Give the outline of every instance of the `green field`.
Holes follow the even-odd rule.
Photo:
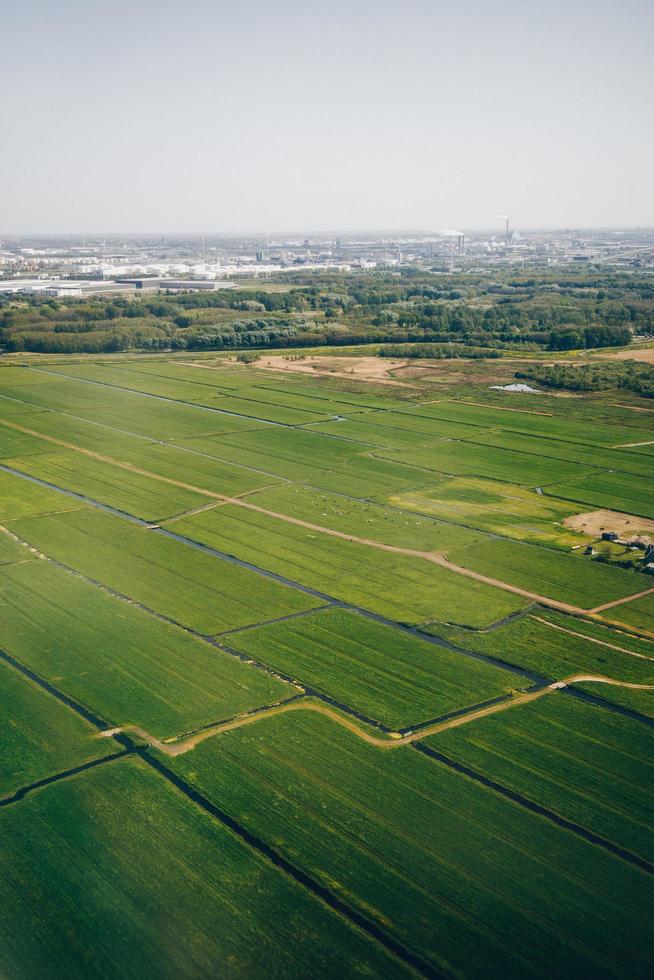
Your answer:
[[[557,497],[561,497],[594,507],[611,509],[648,518],[654,516],[654,492],[652,488],[651,478],[630,474],[601,472],[572,483],[554,483],[546,488],[545,492]]]
[[[369,540],[422,551],[447,551],[452,547],[472,546],[488,540],[486,535],[472,531],[463,526],[423,516],[416,516],[401,510],[327,491],[319,491],[300,486],[281,486],[253,494],[248,501],[267,510]]]
[[[6,522],[15,518],[29,517],[61,511],[79,509],[85,505],[48,488],[42,487],[17,475],[0,470],[0,521]]]
[[[475,445],[469,442],[443,440],[428,447],[402,452],[401,458],[406,463],[449,475],[474,475],[496,480],[501,480],[527,487],[541,487],[564,478],[580,478],[588,472],[587,466],[502,449]],[[399,458],[397,454],[384,452],[384,458],[393,459]]]
[[[528,704],[428,738],[425,743],[444,755],[464,764],[608,840],[650,861],[654,858],[649,818],[654,801],[652,789],[652,732],[646,726],[557,693]]]
[[[176,621],[204,635],[213,635],[222,631],[314,607],[322,603],[307,595],[233,564],[221,561],[199,551],[108,514],[88,508],[71,512],[11,522],[11,529],[51,557]]]
[[[647,578],[643,575],[610,566],[578,556],[566,555],[556,551],[511,541],[487,540],[480,544],[457,547],[447,552],[452,562],[548,597],[589,609],[606,602],[637,593],[648,587]]]
[[[450,974],[570,977],[616,973],[628,947],[631,976],[646,976],[649,939],[641,913],[649,888],[645,874],[410,749],[387,754],[363,743],[325,718],[297,713],[204,743],[190,755],[174,759],[173,767],[208,797],[229,808],[247,828],[278,845],[307,871],[321,879],[440,969]]]
[[[172,736],[293,695],[295,690],[261,670],[254,670],[228,654],[42,560],[19,565],[0,567],[2,598],[0,605],[1,649],[112,725],[135,724],[159,737]]]
[[[13,667],[0,660],[0,801],[26,786],[64,770],[73,768],[117,750],[116,744],[110,741],[94,739],[95,729],[50,694],[37,687]]]
[[[416,623],[436,619],[478,627],[494,622],[526,604],[520,597],[471,580],[462,581],[461,577],[421,559],[383,552],[371,547],[336,538],[232,505],[227,505],[177,522],[174,526],[177,532],[196,541],[224,550],[238,557],[338,598],[401,622]]]
[[[373,719],[393,729],[405,728],[508,692],[523,684],[522,679],[506,671],[450,651],[343,610],[331,609],[297,619],[243,631],[229,637],[229,645],[255,658]]]
[[[581,553],[593,539],[564,526],[566,517],[597,506],[652,516],[647,448],[617,448],[652,438],[652,409],[636,413],[618,401],[645,402],[634,392],[521,396],[490,387],[536,356],[529,349],[486,360],[414,361],[394,373],[403,386],[368,384],[345,371],[325,377],[274,372],[219,351],[88,356],[31,354],[29,345],[0,366],[0,479],[0,971],[3,980],[159,980],[436,977],[457,980],[645,977],[651,975],[651,928],[646,917],[652,866],[650,728],[654,704],[654,603],[650,594],[587,616],[581,613],[654,587],[654,578],[616,562],[640,557],[614,547],[608,564]],[[188,310],[189,331],[219,328],[261,308],[269,325],[297,320],[259,302],[264,280],[243,296],[225,290],[230,308],[196,306],[199,296],[153,299]],[[29,322],[42,323],[57,340],[67,304],[11,297],[3,308],[2,329],[18,345]],[[423,304],[419,277],[408,286],[389,274],[389,290],[410,290],[401,308],[406,319]],[[90,319],[110,301],[95,297],[70,306]],[[579,676],[571,691],[540,691],[539,685]],[[362,272],[355,287],[367,298],[376,277]],[[316,298],[293,271],[294,297]],[[323,330],[324,306],[313,305],[309,322]],[[102,329],[135,330],[122,315]],[[568,604],[575,615],[551,610],[549,600]],[[154,312],[143,329],[162,333]],[[540,603],[510,591],[516,588],[544,597]],[[361,349],[343,349],[343,365]]]
[[[206,498],[198,494],[89,457],[71,450],[65,450],[5,460],[5,464],[13,469],[39,478],[58,487],[70,490],[148,521],[156,521],[199,506],[207,502]]]
[[[423,515],[432,515],[452,522],[524,541],[565,548],[574,547],[585,539],[578,534],[565,529],[560,522],[579,511],[578,505],[537,494],[531,489],[503,482],[473,477],[452,477],[438,480],[424,487],[388,497],[388,502],[397,507]]]
[[[654,636],[654,593],[653,593],[619,606],[613,609],[606,610],[602,615],[608,619],[615,619],[629,626],[644,630]],[[648,588],[648,580],[646,579],[643,584]],[[654,582],[650,578],[649,582],[654,586]]]
[[[124,759],[50,788],[0,813],[3,865],[0,892],[4,913],[0,920],[0,973],[13,978],[37,977],[78,978],[119,976],[147,978],[221,976],[247,977],[290,976],[300,961],[309,972],[328,976],[344,969],[351,975],[401,977],[409,973],[401,963],[253,851],[217,821],[193,805],[139,760]]]
[[[429,627],[429,631],[467,649],[486,654],[541,674],[551,679],[562,679],[579,673],[606,676],[617,680],[646,685],[654,684],[654,643],[586,623],[574,617],[548,612],[542,612],[507,624],[487,633],[477,633],[440,626]],[[654,691],[640,691],[589,683],[585,689],[606,700],[629,707],[648,715],[654,715]],[[612,611],[615,619],[621,606]]]

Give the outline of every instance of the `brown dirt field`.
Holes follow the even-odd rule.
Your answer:
[[[400,368],[406,367],[407,361],[398,359],[388,358],[381,359],[373,356],[350,357],[342,356],[307,356],[302,359],[293,360],[283,355],[263,356],[252,365],[259,369],[281,371],[331,377],[339,377],[396,386],[406,386],[404,383],[391,377],[391,372]]]
[[[581,532],[595,538],[599,538],[604,531],[617,533],[622,540],[630,540],[636,537],[648,543],[654,543],[654,520],[634,516],[608,510],[601,509],[595,511],[573,515],[564,519],[563,525],[573,530]]]
[[[611,353],[609,352],[596,355],[598,357],[606,359],[619,360],[634,360],[654,364],[654,347],[646,348],[639,348],[637,347],[632,350],[627,350]]]

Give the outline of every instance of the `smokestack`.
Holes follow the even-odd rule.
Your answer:
[[[509,231],[509,218],[507,215],[506,220],[506,238],[508,242],[510,236]]]

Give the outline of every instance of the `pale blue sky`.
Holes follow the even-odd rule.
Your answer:
[[[496,0],[324,0],[237,0],[112,0],[2,0],[0,78],[0,234],[39,232],[242,231],[491,227],[500,224],[496,213],[509,213],[514,227],[654,225],[654,3],[650,0]]]

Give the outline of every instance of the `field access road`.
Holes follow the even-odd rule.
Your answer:
[[[530,591],[450,562],[442,552],[430,552],[390,545],[375,540],[360,537],[273,511],[235,496],[230,496],[206,489],[184,481],[171,478],[77,445],[8,420],[0,420],[1,425],[38,438],[96,460],[150,479],[190,491],[220,503],[228,504],[257,512],[274,519],[354,543],[392,553],[427,561],[454,573],[523,597],[546,607],[574,615],[586,615],[590,612],[594,613],[605,607],[590,611],[581,607]],[[650,589],[618,601],[625,602],[654,590]]]
[[[376,736],[364,730],[351,719],[324,704],[306,698],[300,698],[262,710],[258,710],[206,728],[188,737],[164,742],[139,727],[130,725],[111,728],[101,733],[99,737],[114,737],[122,733],[130,733],[138,736],[150,746],[167,755],[174,756],[185,754],[202,742],[216,735],[239,729],[263,719],[292,711],[312,711],[328,717],[369,744],[384,750],[399,748],[425,738],[469,723],[478,719],[528,703],[577,683],[596,683],[638,690],[654,690],[654,685],[644,685],[616,680],[602,675],[576,674],[469,712],[402,734],[395,732],[384,738]]]

